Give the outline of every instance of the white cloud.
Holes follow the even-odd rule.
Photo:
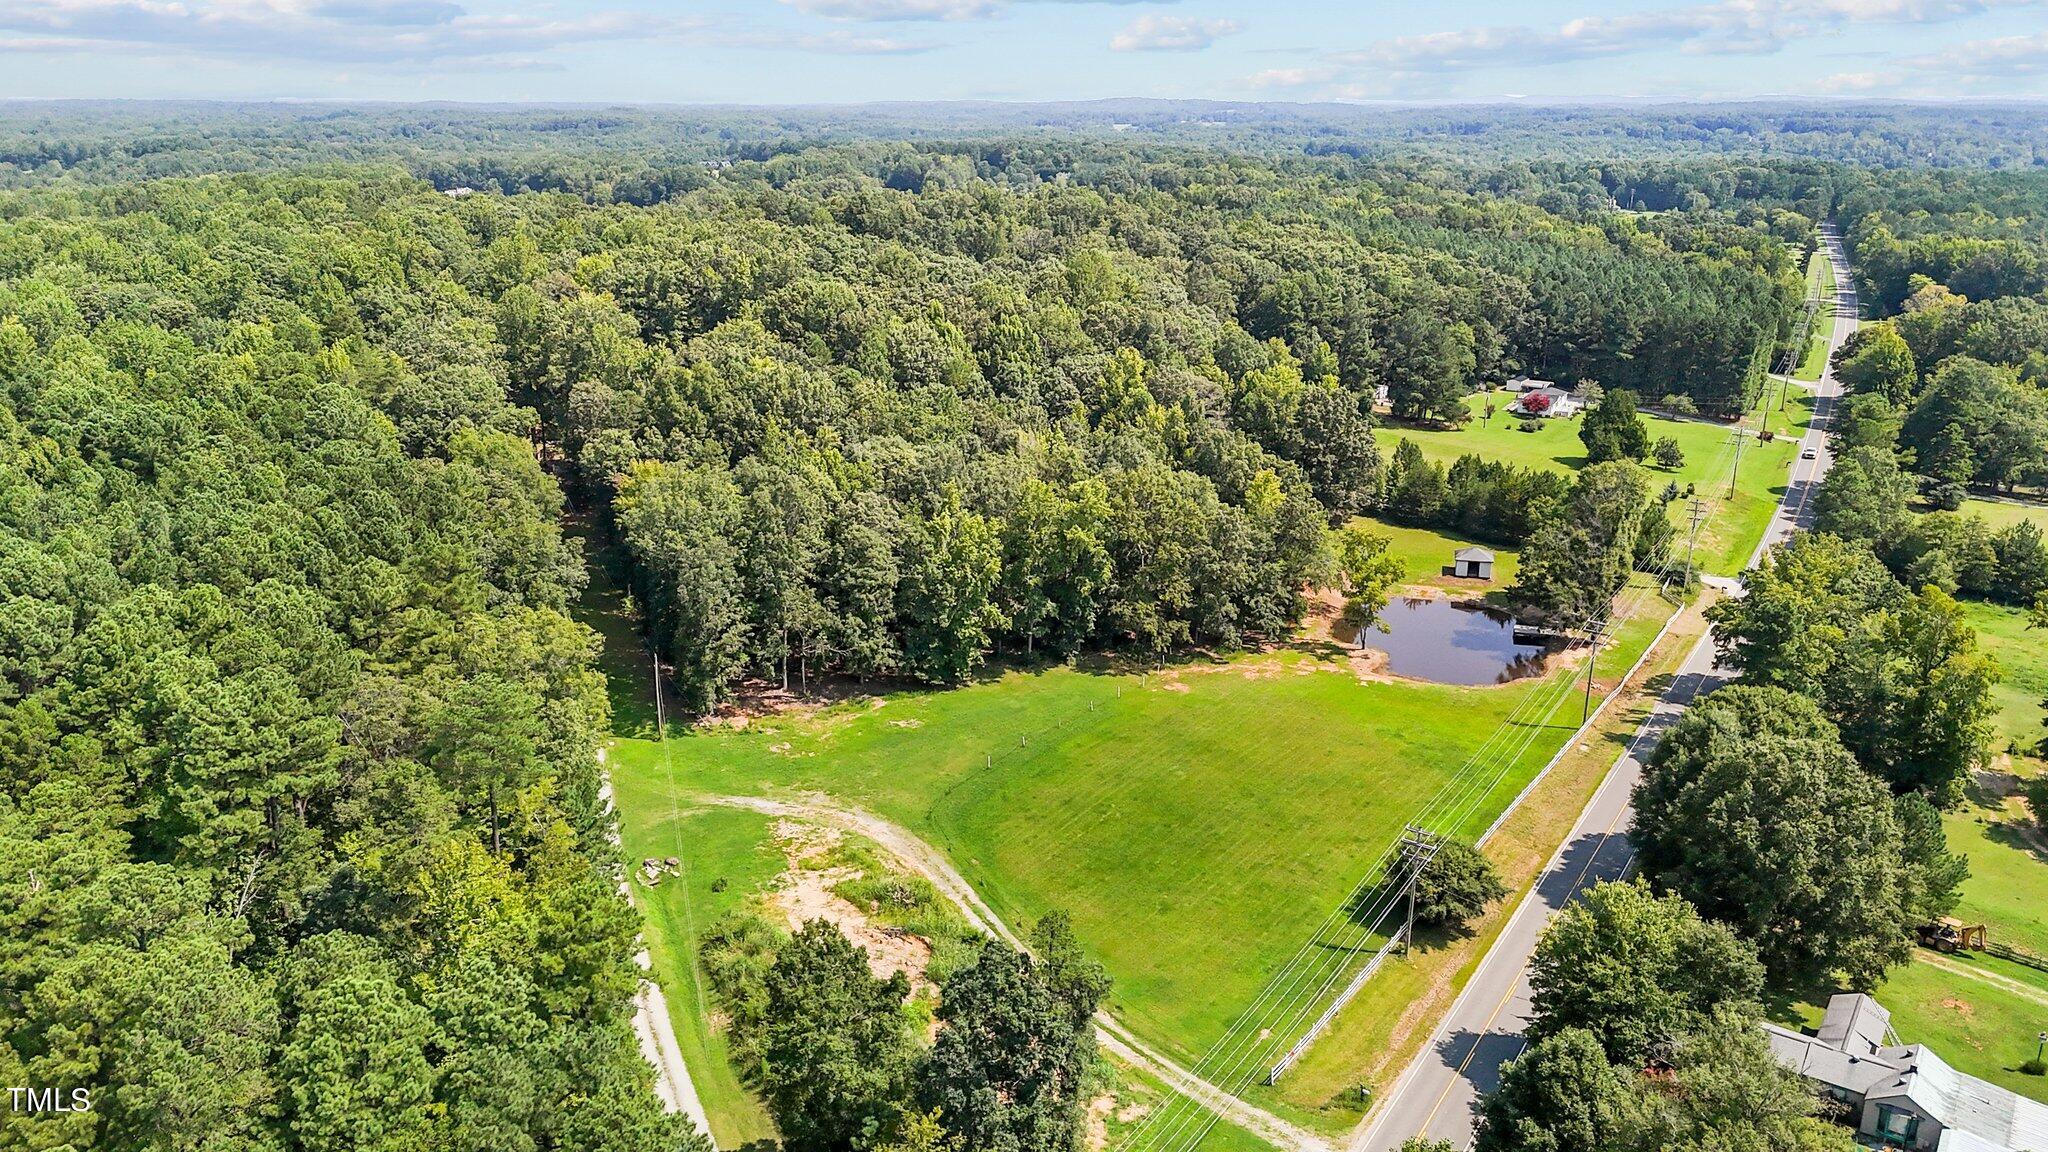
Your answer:
[[[1930,24],[1970,17],[1995,10],[2040,7],[2048,0],[1711,0],[1678,8],[1579,17],[1551,27],[1485,26],[1390,38],[1358,49],[1323,53],[1311,66],[1267,70],[1248,79],[1259,87],[1323,87],[1337,96],[1384,95],[1441,82],[1447,74],[1491,68],[1523,68],[1671,50],[1691,55],[1761,55],[1775,52],[1794,41],[1867,24]]]
[[[560,69],[560,62],[545,58],[550,51],[605,42],[647,41],[841,55],[902,55],[929,51],[941,45],[929,40],[854,34],[838,28],[817,32],[764,30],[706,20],[609,9],[557,17],[523,13],[475,14],[448,0],[121,0],[0,0],[0,54],[142,52],[389,66],[431,64],[442,70],[543,71]]]
[[[837,55],[910,55],[924,53],[944,46],[940,42],[853,34],[844,29],[832,29],[822,33],[775,33],[759,32],[722,35],[714,39],[714,43],[730,47],[775,50],[792,50]]]
[[[1330,82],[1337,74],[1336,68],[1324,67],[1296,67],[1269,69],[1255,74],[1248,79],[1255,88],[1295,88]]]
[[[1895,66],[1915,72],[1930,73],[1973,87],[1996,84],[1999,80],[2048,74],[2048,31],[2033,34],[1969,41],[1938,52],[1906,57],[1893,62]]]
[[[344,0],[338,3],[309,3],[304,0],[218,0],[180,3],[161,0],[0,0],[0,33],[15,34],[0,41],[6,51],[57,50],[79,51],[160,50],[234,57],[250,56],[345,63],[391,64],[485,59],[593,42],[671,38],[703,31],[708,23],[700,19],[659,17],[637,12],[597,11],[566,18],[516,14],[476,15],[457,4],[422,0]]]
[[[782,0],[800,12],[833,20],[873,22],[918,21],[957,21],[981,19],[995,15],[1001,8],[1000,0]]]
[[[882,22],[920,21],[953,22],[987,19],[1001,15],[1014,5],[1023,3],[1090,4],[1119,6],[1150,2],[1173,3],[1177,0],[778,0],[783,4],[806,14],[839,21]]]
[[[1110,41],[1110,49],[1120,52],[1145,51],[1195,51],[1207,48],[1220,37],[1238,33],[1243,27],[1239,21],[1220,18],[1202,18],[1148,13],[1135,18]]]

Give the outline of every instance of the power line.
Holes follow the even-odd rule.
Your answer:
[[[1345,909],[1358,903],[1373,878],[1381,875],[1398,842],[1380,855],[1341,902],[1191,1071],[1213,1081],[1220,1090],[1235,1094],[1250,1080],[1234,1081],[1258,1055],[1267,1037],[1283,1037],[1321,1000],[1355,954],[1376,935],[1402,894],[1398,886],[1372,902],[1369,915],[1355,919],[1366,928],[1363,942],[1347,948],[1331,948],[1333,969],[1327,979],[1316,980],[1324,965],[1313,961],[1313,951]],[[1572,686],[1570,678],[1555,683],[1539,724],[1531,726],[1512,754],[1503,758],[1495,778],[1482,786],[1474,776],[1503,733],[1511,731],[1523,709],[1544,697],[1543,689],[1527,694],[1425,806],[1413,825],[1454,829],[1521,758]],[[1205,1136],[1218,1117],[1178,1095],[1154,1112],[1124,1146],[1127,1152],[1137,1148],[1186,1149]],[[1258,1027],[1268,1019],[1258,1012],[1268,1002],[1277,999],[1284,1026],[1277,1029]],[[1614,619],[1631,614],[1650,591],[1646,584],[1623,614],[1610,610],[1594,624],[1603,629]],[[1341,1006],[1341,1001],[1325,1011],[1311,1031],[1317,1035]],[[1739,453],[1739,440],[1733,438],[1715,457],[1715,471],[1731,449]],[[1667,545],[1659,572],[1667,575],[1677,553]],[[1354,979],[1340,999],[1346,1002],[1361,981]],[[1704,516],[1695,516],[1690,534],[1695,540]],[[1181,1139],[1191,1123],[1198,1126],[1190,1139]],[[1183,1105],[1180,1115],[1166,1122],[1175,1105]],[[1375,968],[1384,954],[1383,948],[1367,966]],[[1305,1051],[1308,1044],[1299,1040],[1295,1046]],[[1443,819],[1455,812],[1457,820]]]

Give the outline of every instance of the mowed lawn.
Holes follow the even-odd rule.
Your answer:
[[[2048,956],[2048,851],[2040,847],[2037,829],[2029,840],[2028,815],[2017,798],[1991,796],[1973,788],[1970,797],[1944,820],[1951,848],[1968,856],[1971,869],[1956,916],[1990,925],[1992,938]],[[1993,690],[1999,709],[1995,722],[1994,748],[2017,745],[2024,754],[2013,759],[2012,768],[2020,774],[2038,773],[2043,767],[2033,756],[2044,733],[2042,699],[2048,695],[2048,655],[2041,632],[2026,628],[2026,613],[2016,608],[1979,602],[1964,602],[1966,619],[1978,632],[1980,641],[1999,662],[2005,677]]]
[[[1530,703],[1467,782],[1473,787],[1456,826],[1469,836],[1483,829],[1575,727],[1581,703],[1570,670],[1500,687],[1460,688],[1401,681],[1361,682],[1346,660],[1288,651],[1142,674],[1072,669],[1017,671],[949,692],[906,691],[729,728],[618,740],[611,751],[615,788],[630,825],[658,819],[696,794],[823,793],[899,822],[942,849],[1001,914],[1018,927],[1055,908],[1069,912],[1084,943],[1118,980],[1111,1007],[1140,1033],[1189,1060],[1212,1043],[1386,847],[1520,704]],[[1599,684],[1604,690],[1646,646],[1669,607],[1651,596],[1601,657]]]
[[[1798,452],[1796,441],[1782,437],[1766,444],[1748,436],[1742,446],[1739,469],[1736,465],[1732,426],[1701,420],[1675,420],[1645,415],[1652,441],[1669,436],[1678,441],[1685,462],[1673,471],[1645,465],[1654,481],[1694,485],[1707,501],[1709,518],[1701,531],[1695,560],[1708,572],[1733,575],[1744,569],[1786,488],[1790,465]],[[1437,429],[1382,425],[1375,430],[1383,455],[1390,457],[1399,439],[1414,440],[1426,458],[1448,467],[1460,456],[1470,454],[1519,466],[1574,473],[1587,463],[1577,418],[1542,419],[1536,432],[1520,431],[1521,421],[1505,412],[1513,394],[1498,391],[1467,397],[1474,417],[1460,429]],[[1672,505],[1673,524],[1683,527],[1683,504]],[[1489,402],[1497,408],[1490,420],[1480,418]],[[1793,397],[1787,413],[1801,406],[1805,398]],[[1736,472],[1734,494],[1729,496],[1730,469]]]
[[[1820,304],[1800,362],[1794,373],[1796,379],[1811,382],[1819,380],[1837,320],[1835,313],[1835,281],[1832,263],[1826,256],[1824,248],[1817,247],[1810,258],[1808,270],[1809,282],[1818,281]]]
[[[629,869],[635,871],[633,898],[643,915],[643,936],[655,963],[677,1039],[720,1148],[735,1148],[776,1137],[775,1127],[759,1100],[740,1081],[729,1057],[725,1037],[710,1028],[715,1004],[698,963],[698,945],[703,929],[742,904],[784,869],[784,861],[770,839],[770,816],[733,809],[711,808],[671,811],[659,774],[615,773],[615,789]],[[640,884],[634,865],[649,857],[677,857],[683,864],[681,876],[665,876],[655,889]]]
[[[1892,1012],[1892,1026],[1904,1043],[1926,1043],[1945,1061],[1962,1071],[2039,1100],[2048,1099],[2048,1078],[2019,1073],[2020,1064],[2034,1055],[2037,1034],[2048,1029],[2048,974],[1989,958],[1958,959],[1921,953],[1909,964],[1894,970],[1874,994]],[[1820,1008],[1809,1005],[1802,1010],[1807,1028],[1818,1025]],[[1960,971],[1936,965],[1954,965]]]
[[[2028,612],[2018,607],[1974,600],[1962,602],[1966,622],[1977,632],[1980,645],[1998,660],[2003,676],[1992,692],[1999,711],[1994,722],[1994,750],[2003,751],[2010,745],[2017,745],[2022,755],[2033,755],[2045,735],[2043,700],[2048,697],[2048,632],[2028,627]]]
[[[1504,590],[1513,583],[1519,568],[1519,550],[1455,533],[1395,524],[1380,518],[1360,516],[1354,522],[1389,540],[1388,553],[1401,560],[1405,569],[1403,584],[1437,587],[1461,596],[1477,596]],[[1496,556],[1492,580],[1448,576],[1443,573],[1456,551],[1470,545],[1485,547]]]
[[[1994,531],[2023,520],[2030,520],[2048,532],[2048,504],[2000,499],[1969,498],[1958,511],[1964,515],[1979,515]]]

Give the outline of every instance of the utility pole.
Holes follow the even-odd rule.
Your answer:
[[[1441,845],[1438,837],[1417,825],[1410,823],[1404,831],[1401,847],[1405,865],[1407,906],[1406,925],[1402,937],[1402,953],[1405,957],[1411,949],[1416,915],[1416,890],[1423,874]]]
[[[1734,431],[1735,441],[1735,452],[1731,472],[1728,494],[1728,498],[1732,499],[1735,495],[1741,455],[1744,438],[1744,430],[1739,419]]]
[[[665,739],[661,685],[661,670],[658,652],[652,654],[653,675],[655,699],[657,710],[657,740]]]
[[[1688,498],[1688,514],[1690,518],[1686,559],[1686,568],[1688,587],[1693,567],[1694,553],[1698,530],[1706,515],[1705,500],[1695,495]]]
[[[1588,630],[1589,651],[1582,714],[1582,726],[1590,715],[1591,697],[1598,646],[1607,633],[1608,625],[1604,622],[1594,622]]]

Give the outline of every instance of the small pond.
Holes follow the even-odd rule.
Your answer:
[[[1395,675],[1441,683],[1464,685],[1495,684],[1538,674],[1554,645],[1518,643],[1513,617],[1486,608],[1437,598],[1398,598],[1390,602],[1375,625],[1360,632],[1357,643],[1387,654],[1389,671]]]

